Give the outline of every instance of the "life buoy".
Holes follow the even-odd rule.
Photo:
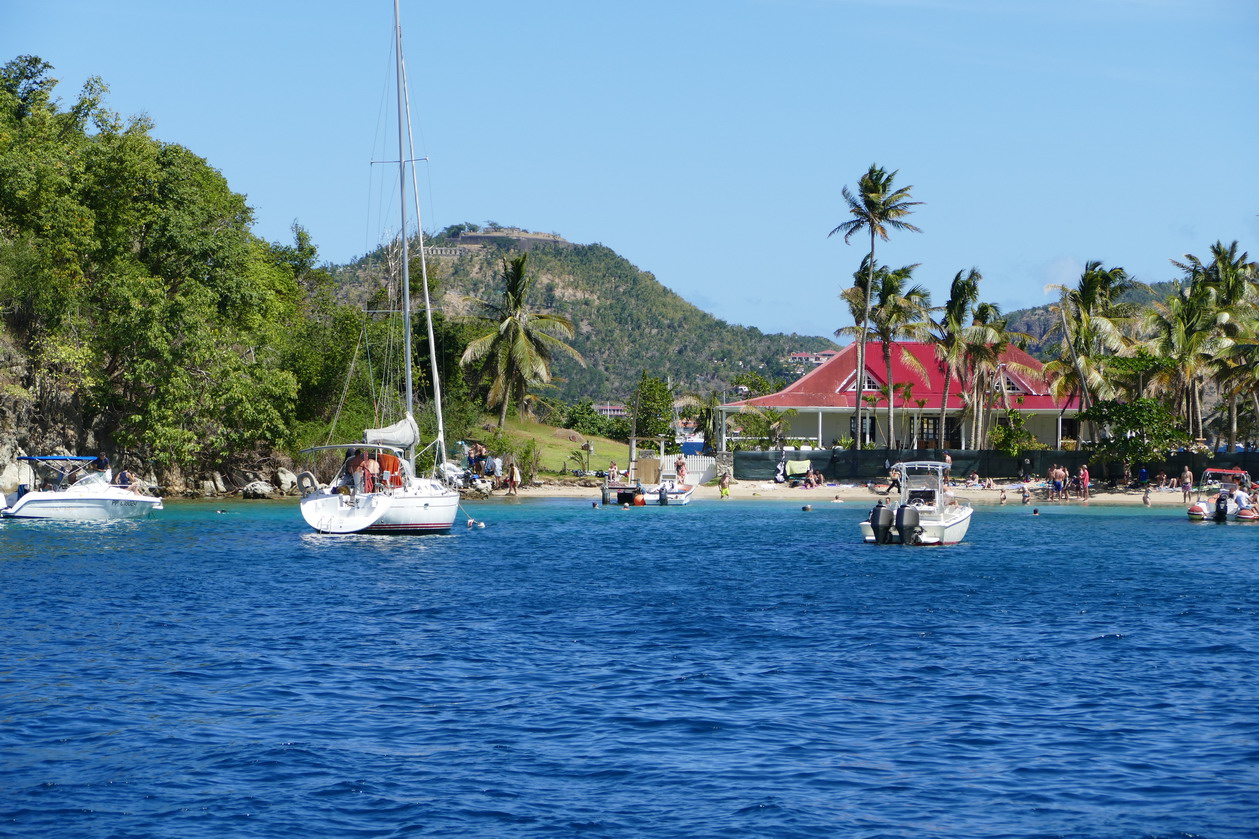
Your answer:
[[[303,471],[296,476],[297,486],[303,498],[314,492],[318,489],[319,485],[314,475],[308,471]]]

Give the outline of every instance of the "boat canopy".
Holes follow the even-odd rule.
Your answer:
[[[364,430],[363,443],[367,445],[383,445],[400,447],[405,449],[414,446],[419,440],[419,432],[418,427],[412,415],[408,412],[404,419],[387,427]]]
[[[57,462],[91,462],[99,459],[95,456],[19,456],[16,460],[38,462],[42,461]]]

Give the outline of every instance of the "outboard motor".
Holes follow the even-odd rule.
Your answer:
[[[1222,492],[1216,499],[1213,520],[1217,522],[1226,522],[1228,513],[1229,496]]]
[[[658,500],[660,505],[668,505],[669,501],[669,496],[667,486],[662,485],[658,492]]]
[[[604,506],[608,506],[612,502],[610,488],[605,484],[601,490],[601,501]]]
[[[895,518],[896,527],[901,537],[901,544],[906,545],[919,544],[921,531],[919,510],[911,505],[904,504],[897,508]]]
[[[873,508],[868,519],[873,532],[875,544],[889,544],[891,540],[891,529],[894,518],[892,510],[880,501],[877,506]]]

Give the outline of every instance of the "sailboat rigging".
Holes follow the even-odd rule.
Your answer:
[[[415,473],[416,446],[421,436],[414,417],[414,403],[407,198],[407,165],[410,160],[410,125],[402,45],[399,0],[394,0],[394,32],[398,122],[398,161],[404,373],[405,416],[388,427],[364,430],[362,442],[343,445],[314,447],[306,452],[330,449],[348,449],[340,469],[330,483],[322,486],[309,471],[299,475],[302,516],[311,527],[322,533],[439,533],[451,530],[459,505],[459,493],[436,478],[434,473],[422,478]],[[437,433],[430,446],[434,449],[436,467],[440,469],[445,453],[444,426],[423,240],[422,228],[417,239],[430,353]],[[416,221],[419,228],[419,201],[416,193]]]

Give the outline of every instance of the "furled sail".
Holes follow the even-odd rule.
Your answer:
[[[407,413],[404,419],[387,427],[374,429],[368,429],[364,431],[364,443],[368,445],[386,445],[407,448],[414,446],[419,440],[419,431],[416,422],[411,414]]]

